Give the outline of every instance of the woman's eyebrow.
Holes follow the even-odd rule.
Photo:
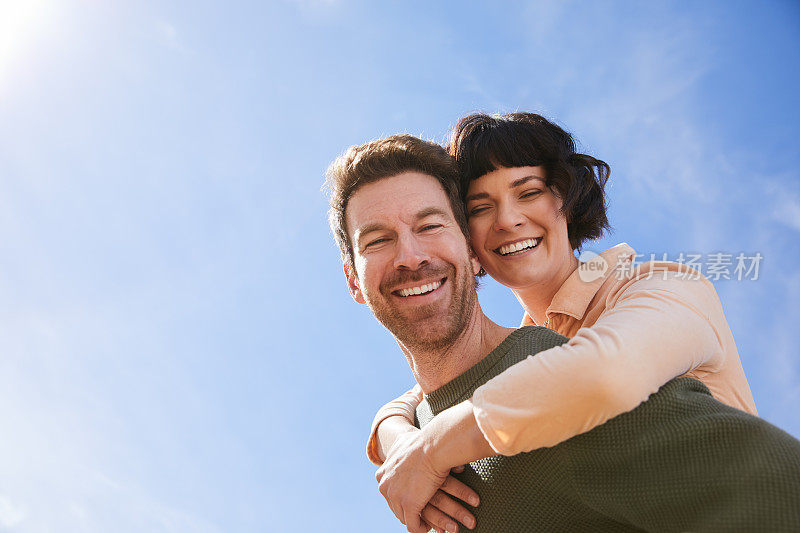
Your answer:
[[[471,195],[467,195],[465,198],[465,203],[474,200],[488,198],[489,194],[485,192],[481,192],[483,193],[476,193]]]
[[[544,181],[543,179],[537,176],[533,175],[522,177],[516,180],[511,183],[511,189],[522,185],[532,180]]]
[[[511,183],[510,188],[515,188],[520,186],[532,180],[536,180],[544,182],[543,178],[533,175],[523,177],[519,178]],[[465,198],[465,203],[474,200],[489,198],[489,193],[484,192],[467,195]]]

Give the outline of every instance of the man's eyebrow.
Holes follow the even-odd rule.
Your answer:
[[[355,241],[358,241],[365,235],[372,232],[379,231],[385,228],[384,224],[377,222],[369,223],[361,227],[356,229],[355,234],[354,232]]]
[[[434,215],[438,215],[446,218],[449,216],[447,212],[441,208],[435,207],[429,207],[422,210],[415,215],[415,220],[420,220],[429,216]]]
[[[372,232],[385,230],[386,226],[381,222],[372,222],[356,229],[354,233],[354,241],[358,242],[363,236]],[[438,207],[428,207],[418,212],[413,218],[418,221],[430,216],[435,215],[441,216],[445,218],[449,217],[448,212]]]

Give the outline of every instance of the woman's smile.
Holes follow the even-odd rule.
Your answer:
[[[521,255],[536,248],[542,239],[541,237],[539,238],[532,238],[519,240],[504,244],[494,249],[494,252],[503,257],[513,257]]]
[[[561,199],[546,185],[546,172],[543,166],[498,168],[471,181],[466,196],[466,209],[468,213],[471,243],[480,262],[486,272],[501,283],[513,289],[540,287],[556,280],[562,281],[565,274],[576,266],[577,261],[570,245],[566,220],[561,211]]]

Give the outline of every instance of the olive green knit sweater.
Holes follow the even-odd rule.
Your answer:
[[[800,442],[769,423],[714,400],[702,382],[687,378],[678,378],[668,383],[633,411],[618,416],[596,428],[553,447],[509,457],[495,456],[471,463],[459,477],[479,493],[482,504],[473,510],[477,520],[476,531],[492,533],[546,531],[551,532],[686,531],[800,532]],[[527,327],[514,331],[493,352],[463,374],[426,397],[417,410],[418,423],[423,427],[433,416],[470,397],[479,386],[526,357],[568,340],[547,328]]]

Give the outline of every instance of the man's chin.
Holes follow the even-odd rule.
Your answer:
[[[421,305],[391,305],[391,300],[385,300],[379,305],[370,305],[371,310],[378,320],[391,330],[395,327],[406,327],[411,328],[418,324],[428,321],[439,321],[443,323],[447,321],[450,313],[450,309],[446,302],[440,301],[436,301]]]
[[[444,350],[453,344],[459,333],[443,328],[415,328],[411,329],[393,330],[392,332],[396,339],[404,346],[411,349],[416,349],[428,351],[435,350]]]
[[[453,316],[439,312],[423,312],[419,310],[412,316],[393,316],[391,320],[382,321],[383,325],[406,347],[414,347],[427,350],[445,348],[454,343],[458,336],[464,329],[464,317],[458,316]]]

